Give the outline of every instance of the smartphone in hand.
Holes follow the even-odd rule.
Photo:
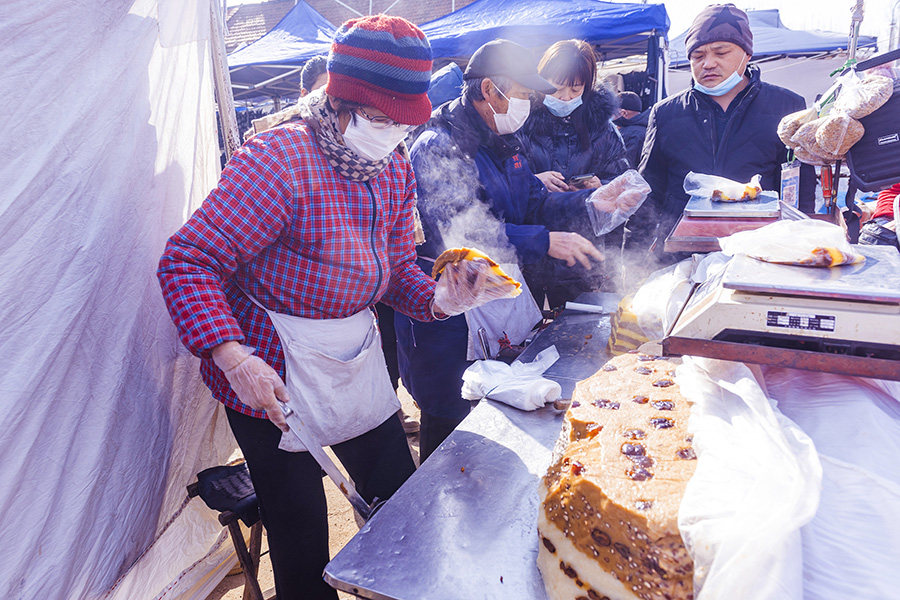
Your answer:
[[[594,173],[588,173],[569,177],[566,182],[569,185],[575,188],[581,188],[589,181],[594,177]]]

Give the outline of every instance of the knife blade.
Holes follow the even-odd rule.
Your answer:
[[[310,432],[300,416],[286,403],[279,401],[283,413],[287,424],[292,433],[303,443],[307,450],[344,495],[359,515],[366,521],[371,517],[378,499],[376,497],[371,504],[367,504],[357,491],[352,481],[342,473]]]

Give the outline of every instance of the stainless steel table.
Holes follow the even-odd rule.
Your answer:
[[[363,598],[401,600],[546,600],[546,596],[536,564],[537,542],[538,482],[547,469],[562,423],[562,413],[547,407],[528,413],[491,401],[482,401],[452,434],[325,568],[325,580],[336,588]],[[564,397],[570,395],[575,383],[593,373],[608,359],[604,349],[609,335],[609,315],[565,312],[534,340],[522,357],[526,362],[542,349],[555,343],[562,357],[546,374],[562,384]]]

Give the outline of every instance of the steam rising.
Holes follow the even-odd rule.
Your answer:
[[[516,251],[507,238],[503,222],[491,213],[486,203],[479,199],[477,193],[482,186],[479,180],[477,168],[471,160],[466,160],[458,149],[454,146],[448,156],[443,150],[438,153],[423,152],[418,155],[416,163],[417,179],[427,201],[420,204],[420,209],[428,222],[437,228],[446,248],[459,247],[473,247],[482,251],[499,263],[517,263]],[[444,137],[448,145],[453,143]]]

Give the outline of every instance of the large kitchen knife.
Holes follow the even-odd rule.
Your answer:
[[[338,467],[325,452],[323,448],[310,432],[299,415],[287,404],[279,401],[287,424],[292,433],[301,441],[308,451],[348,500],[357,513],[366,521],[371,517],[378,499],[374,499],[371,505],[366,503],[356,490],[352,481],[342,473]]]

